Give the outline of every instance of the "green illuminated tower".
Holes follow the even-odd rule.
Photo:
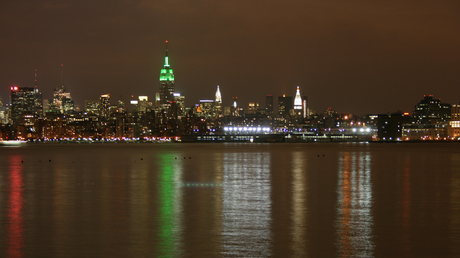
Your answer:
[[[173,70],[169,64],[168,57],[168,50],[167,45],[168,41],[166,41],[166,51],[165,62],[164,66],[161,70],[160,75],[160,104],[165,104],[169,103],[174,100],[174,96],[173,95],[175,90],[174,81],[174,77]]]

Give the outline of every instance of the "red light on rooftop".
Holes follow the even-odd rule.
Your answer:
[[[404,112],[403,115],[405,116],[409,116],[409,112]]]

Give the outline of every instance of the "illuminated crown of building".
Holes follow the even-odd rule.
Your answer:
[[[168,53],[167,45],[166,44],[166,49],[165,62],[164,66],[161,70],[160,75],[160,81],[174,81],[174,77],[173,70],[170,66],[169,64]],[[167,41],[166,42],[167,44]]]
[[[300,91],[299,86],[297,86],[296,95],[294,101],[294,109],[302,109],[302,99],[300,95]]]
[[[221,93],[219,87],[219,85],[217,85],[217,88],[215,96],[215,102],[221,104],[222,104],[222,100]]]

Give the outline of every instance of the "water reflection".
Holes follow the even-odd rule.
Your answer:
[[[271,255],[271,242],[272,238],[270,230],[271,224],[271,202],[270,195],[271,191],[270,176],[270,153],[224,153],[224,167],[223,190],[222,227],[223,255],[228,256],[251,257],[266,257]]]
[[[182,176],[182,168],[179,164],[183,163],[173,163],[174,155],[170,154],[160,154],[160,167],[159,196],[160,202],[159,213],[159,230],[158,234],[159,238],[158,249],[158,257],[175,257],[181,255],[181,244],[182,220],[180,216],[182,213],[182,190],[181,186]]]
[[[452,233],[450,233],[452,245],[452,253],[456,254],[460,254],[460,154],[455,152],[451,157],[453,170],[452,173],[452,177],[450,181],[451,194],[450,198],[451,210],[451,229]]]
[[[402,241],[404,242],[404,246],[407,246],[404,250],[404,256],[408,256],[409,249],[408,245],[410,244],[410,232],[411,210],[411,177],[410,164],[410,160],[407,156],[404,161],[403,175],[402,184],[402,196],[401,200],[402,204]]]
[[[293,186],[292,199],[292,212],[293,210],[291,217],[293,224],[291,228],[293,243],[292,242],[293,256],[296,257],[306,257],[307,253],[306,246],[306,238],[307,206],[306,199],[307,191],[307,175],[305,172],[305,166],[306,161],[301,152],[296,152],[292,154],[293,170],[293,177],[292,182]]]
[[[336,222],[338,237],[338,253],[340,257],[358,256],[369,257],[373,256],[374,248],[372,228],[373,228],[372,205],[372,193],[371,172],[370,165],[372,156],[366,153],[343,152],[339,161],[338,179],[338,193],[337,216]]]
[[[23,238],[24,230],[23,214],[24,200],[23,176],[22,172],[21,157],[19,156],[11,156],[9,161],[10,165],[9,170],[9,188],[8,211],[7,210],[9,224],[8,228],[7,239],[7,252],[10,257],[22,257],[23,253],[24,237]]]

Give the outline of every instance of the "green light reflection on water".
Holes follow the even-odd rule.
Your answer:
[[[180,236],[181,222],[179,218],[179,215],[181,211],[181,203],[180,205],[181,195],[180,188],[177,183],[180,182],[181,172],[181,167],[175,167],[173,163],[174,155],[170,154],[160,154],[160,168],[161,166],[160,174],[159,195],[160,205],[159,209],[160,213],[158,218],[159,230],[158,234],[159,240],[157,257],[175,257],[180,256],[181,252],[180,245]]]

